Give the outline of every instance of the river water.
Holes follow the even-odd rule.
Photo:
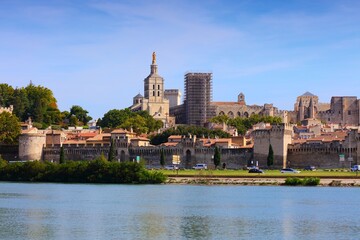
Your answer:
[[[360,188],[314,187],[233,186],[158,185],[118,185],[82,184],[7,183],[3,181],[0,185],[0,239],[360,239]]]

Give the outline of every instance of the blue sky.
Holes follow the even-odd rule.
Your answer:
[[[280,109],[292,110],[296,97],[307,91],[319,96],[320,102],[330,102],[331,96],[359,96],[360,88],[360,1],[332,0],[317,1],[307,0],[252,1],[248,0],[231,1],[217,0],[141,1],[137,0],[119,1],[86,1],[80,0],[64,1],[29,1],[1,0],[0,5],[0,82],[23,88],[31,82],[50,88],[57,99],[60,111],[69,110],[72,105],[79,105],[86,109],[93,118],[98,118],[111,109],[121,109],[132,105],[132,97],[139,93],[143,94],[143,80],[150,73],[151,53],[156,50],[159,74],[165,79],[165,88],[177,88],[184,92],[184,74],[189,71],[213,72],[213,101],[236,101],[238,93],[243,92],[248,105],[270,103]]]

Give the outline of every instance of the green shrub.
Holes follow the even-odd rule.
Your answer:
[[[46,162],[40,162],[36,161],[32,162],[7,164],[0,161],[0,180],[7,181],[20,181],[43,182],[56,182],[79,183],[161,183],[165,182],[166,178],[161,172],[151,172],[145,169],[144,165],[132,162],[124,162],[120,163],[116,162],[109,162],[103,157],[99,157],[98,159],[91,161],[71,161],[61,164]]]
[[[307,186],[315,186],[319,185],[320,181],[320,178],[312,177],[301,179],[297,177],[288,177],[285,181],[285,185],[292,186],[296,186],[300,185]]]
[[[320,181],[320,178],[312,177],[308,177],[310,178],[304,178],[303,181],[303,185],[306,186],[315,186],[319,185]]]
[[[302,180],[300,178],[294,177],[287,177],[285,181],[285,185],[292,186],[302,185]]]

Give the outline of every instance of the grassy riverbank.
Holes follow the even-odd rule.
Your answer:
[[[357,172],[352,172],[346,169],[333,169],[331,170],[303,171],[299,173],[281,173],[280,170],[266,170],[264,174],[252,173],[248,173],[248,170],[181,170],[177,171],[171,170],[150,170],[156,172],[160,172],[169,177],[203,177],[236,178],[245,178],[249,177],[258,178],[275,178],[298,177],[308,177],[331,178],[360,178],[360,174],[355,173]]]

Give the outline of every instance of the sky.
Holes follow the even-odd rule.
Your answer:
[[[296,0],[237,0],[124,0],[120,1],[78,0],[38,0],[34,1],[0,0],[0,83],[6,83],[14,87],[26,87],[30,82],[52,89],[61,111],[69,111],[72,105],[80,105],[95,119],[100,118],[111,109],[122,109],[132,105],[132,98],[139,93],[144,94],[144,79],[149,75],[153,51],[157,54],[158,73],[165,79],[165,89],[179,89],[184,94],[184,74],[188,72],[211,72],[213,76],[213,101],[237,101],[238,93],[244,93],[247,105],[271,103],[280,110],[292,110],[297,97],[308,91],[318,96],[320,102],[329,103],[332,96],[360,96],[360,0]]]

